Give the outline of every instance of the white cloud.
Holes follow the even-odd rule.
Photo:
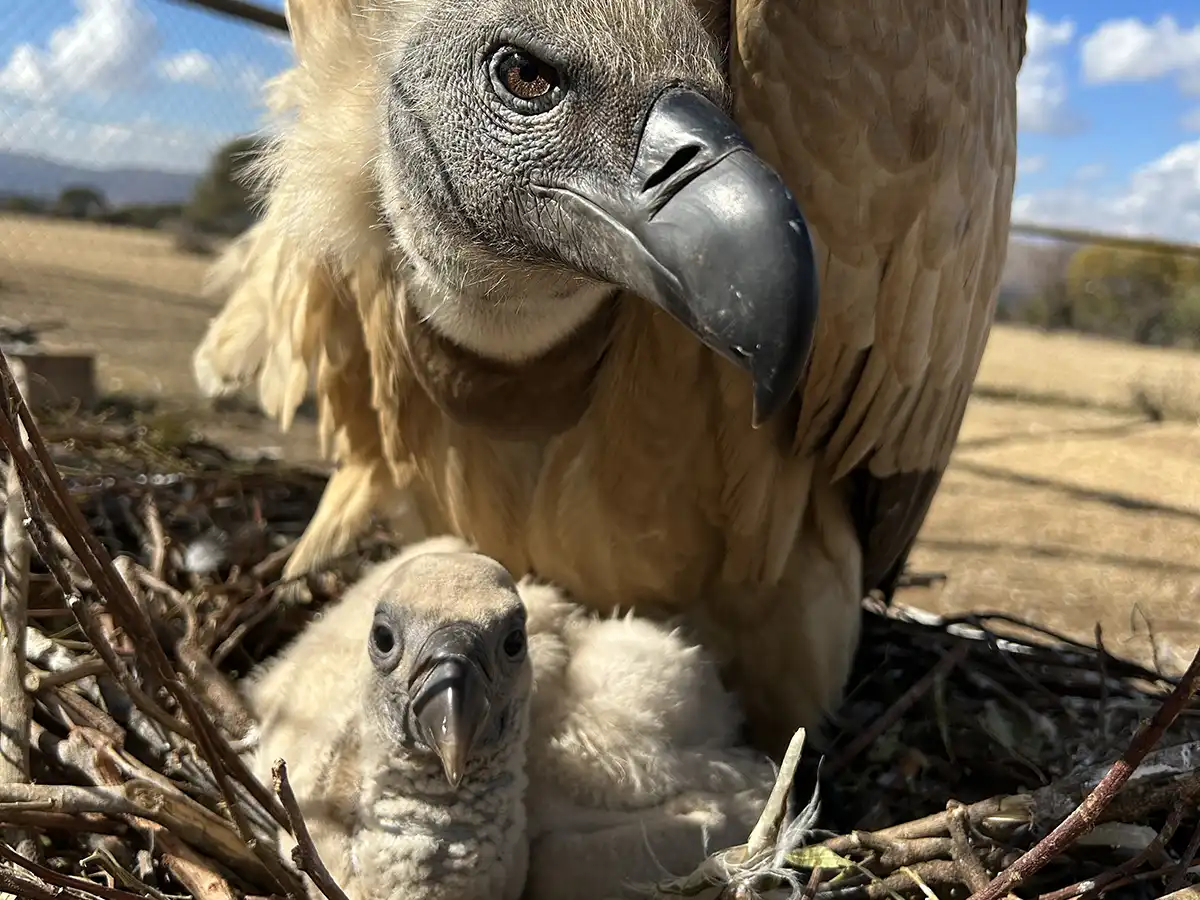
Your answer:
[[[259,66],[236,57],[229,57],[220,62],[204,52],[192,49],[161,60],[156,68],[160,76],[173,83],[186,83],[213,89],[242,92],[257,99],[266,78],[264,70]]]
[[[212,57],[198,50],[187,50],[159,61],[158,70],[161,76],[172,82],[211,85],[216,81],[217,66]]]
[[[264,84],[268,77],[265,71],[257,64],[234,60],[230,66],[232,84],[238,89],[252,95],[260,99]]]
[[[1187,28],[1181,27],[1173,16],[1165,15],[1150,23],[1135,18],[1115,19],[1104,22],[1081,43],[1082,74],[1085,80],[1094,84],[1107,84],[1141,82],[1170,78],[1175,80],[1180,91],[1186,95],[1200,95],[1200,24]],[[1200,130],[1200,107],[1184,114],[1180,123],[1186,130]]]
[[[1075,132],[1084,124],[1069,108],[1066,75],[1060,57],[1062,51],[1071,44],[1075,33],[1075,23],[1067,18],[1054,23],[1036,13],[1030,13],[1027,18],[1026,54],[1018,80],[1018,123],[1020,128],[1028,132],[1058,134]]]
[[[260,65],[238,56],[215,57],[195,47],[155,61],[161,43],[156,19],[142,8],[140,0],[75,0],[77,15],[40,44],[24,43],[16,46],[6,62],[0,58],[0,149],[23,152],[76,164],[101,167],[130,166],[186,171],[205,169],[216,146],[235,135],[220,127],[168,126],[154,120],[153,96],[130,98],[126,93],[158,84],[186,84],[227,94],[232,110],[259,104],[266,73]],[[106,101],[118,94],[143,103],[145,114],[131,119],[127,114],[118,121],[108,121]]]
[[[87,122],[68,118],[47,107],[31,107],[14,115],[0,115],[0,149],[45,156],[48,147],[53,149],[52,157],[66,163],[95,168],[132,167],[191,172],[205,170],[215,149],[236,134],[226,131],[166,126],[147,115],[128,122]]]
[[[1107,172],[1107,167],[1102,163],[1093,163],[1083,165],[1076,169],[1071,177],[1077,181],[1093,181],[1103,176]]]
[[[1200,140],[1179,145],[1161,157],[1133,172],[1126,184],[1107,192],[1097,191],[1094,184],[1078,183],[1051,190],[1018,196],[1013,201],[1013,220],[1133,235],[1144,235],[1196,243],[1200,241]]]
[[[1082,73],[1085,80],[1094,84],[1147,81],[1172,76],[1177,78],[1181,89],[1187,92],[1200,93],[1200,24],[1188,29],[1182,28],[1171,15],[1163,15],[1152,23],[1133,18],[1110,20],[1103,23],[1082,41],[1081,48]]]
[[[1035,174],[1044,170],[1048,162],[1047,157],[1040,155],[1024,157],[1026,156],[1018,157],[1017,166],[1017,170],[1018,174]]]
[[[0,90],[36,102],[48,102],[61,93],[90,93],[105,95],[121,89],[137,86],[146,75],[146,61],[156,53],[159,37],[154,19],[131,0],[75,0],[80,13],[72,21],[52,33],[44,48],[27,43],[18,45],[0,73]]]
[[[42,48],[26,42],[15,47],[7,62],[0,69],[0,91],[32,103],[54,104],[68,96],[85,92],[106,97],[118,91],[144,87],[153,75],[168,82],[189,84],[257,96],[267,75],[259,65],[234,56],[219,61],[198,49],[188,49],[153,63],[161,41],[155,18],[138,5],[138,0],[75,0],[79,15],[52,33]]]

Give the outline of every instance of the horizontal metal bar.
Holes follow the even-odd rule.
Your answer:
[[[287,21],[283,13],[243,0],[169,0],[174,3],[199,7],[214,12],[284,32],[288,31]]]
[[[1143,238],[1094,232],[1086,230],[1063,228],[1026,223],[1012,222],[1009,233],[1062,240],[1077,243],[1098,244],[1131,249],[1150,250],[1200,257],[1200,245],[1169,241],[1148,237]]]

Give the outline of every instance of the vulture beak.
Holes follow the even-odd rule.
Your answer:
[[[475,744],[490,714],[490,704],[487,694],[487,681],[477,660],[482,651],[482,641],[474,628],[461,622],[439,628],[429,639],[417,664],[416,690],[412,695],[412,709],[423,740],[439,757],[448,783],[455,789],[460,784]]]
[[[673,88],[660,93],[647,113],[628,184],[603,184],[595,174],[583,174],[575,184],[539,188],[554,198],[579,230],[587,254],[593,247],[600,257],[583,259],[602,277],[651,301],[692,331],[704,344],[751,374],[754,387],[754,424],[756,428],[780,410],[795,391],[810,355],[817,313],[817,270],[809,230],[795,199],[779,177],[752,149],[732,119],[716,105],[695,91]]]

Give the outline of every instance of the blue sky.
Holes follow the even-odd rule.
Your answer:
[[[1200,241],[1200,5],[1194,0],[1033,0],[1029,25],[1029,51],[1020,82],[1020,167],[1014,218]],[[290,64],[290,47],[272,33],[164,0],[0,0],[0,146],[93,165],[147,165],[178,170],[199,170],[217,144],[260,125],[262,81]]]

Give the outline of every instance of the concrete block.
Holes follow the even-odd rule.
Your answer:
[[[49,406],[77,405],[82,408],[89,408],[95,404],[97,397],[94,356],[88,353],[14,352],[8,354],[8,359],[21,362],[26,369],[29,393],[25,400],[33,410]]]

